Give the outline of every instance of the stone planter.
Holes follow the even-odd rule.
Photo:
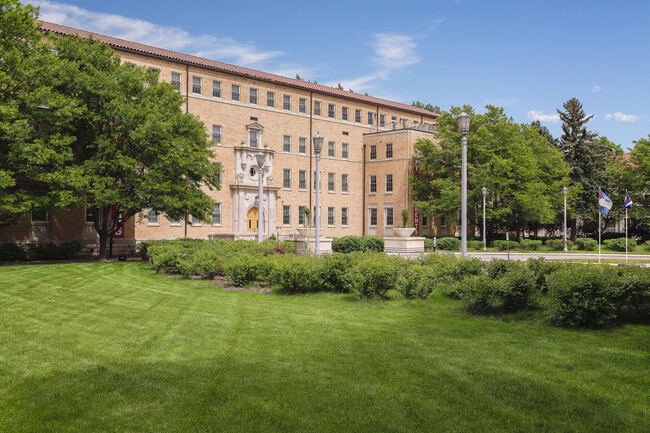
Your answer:
[[[305,238],[314,238],[315,236],[315,228],[312,228],[300,227],[296,229],[300,235],[304,237]]]
[[[393,231],[395,237],[406,238],[413,234],[415,230],[415,228],[394,228]]]

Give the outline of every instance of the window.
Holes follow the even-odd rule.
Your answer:
[[[402,125],[404,129],[408,128],[408,119],[402,119]]]
[[[349,180],[349,175],[347,174],[342,174],[342,192],[346,193],[349,192],[349,186],[348,188]]]
[[[267,107],[271,107],[274,108],[275,106],[275,94],[276,93],[268,91],[270,92],[267,92]]]
[[[380,117],[380,126],[383,127],[385,126],[385,115],[381,114]]]
[[[388,159],[393,157],[393,148],[392,143],[386,143],[386,158]]]
[[[298,152],[302,154],[306,154],[306,141],[307,141],[305,137],[300,137],[299,140],[299,147]]]
[[[299,189],[302,190],[306,190],[306,171],[304,170],[300,170],[299,173]]]
[[[320,116],[321,114],[321,102],[317,101],[314,101],[314,107],[313,109],[314,113],[312,113],[316,116]]]
[[[333,207],[328,207],[328,226],[334,226],[335,224],[335,215],[334,217],[335,208]]]
[[[249,146],[252,147],[257,148],[258,146],[258,131],[254,130],[249,130]]]
[[[158,217],[158,212],[150,209],[148,211],[147,217],[148,221],[148,225],[157,225],[159,224]]]
[[[372,226],[377,226],[377,209],[375,208],[370,208],[369,211],[369,225]]]
[[[328,192],[335,192],[335,174],[333,173],[328,173]]]
[[[361,110],[357,109],[356,111],[355,109],[355,122],[360,123],[361,123]]]
[[[369,159],[372,160],[376,160],[377,158],[377,156],[376,145],[371,145],[370,148],[370,152]]]
[[[368,112],[368,125],[373,125],[373,123],[374,113],[370,112]]]
[[[171,85],[177,87],[180,91],[181,81],[181,75],[180,73],[172,72],[171,75]]]
[[[386,182],[385,187],[386,193],[393,192],[393,178],[392,174],[386,174]]]
[[[253,88],[251,88],[250,91],[249,100],[250,104],[252,104],[257,105],[258,101],[258,90]]]
[[[377,188],[376,181],[376,175],[371,175],[370,178],[370,193],[376,193]]]
[[[283,106],[284,110],[291,110],[291,96],[287,95],[283,95]]]
[[[285,135],[283,137],[283,151],[286,152],[291,152],[291,136]]]
[[[219,81],[213,80],[212,85],[213,83],[212,90],[212,96],[220,98],[221,96],[221,82]]]
[[[392,125],[392,129],[396,129],[397,127],[397,118],[396,116],[392,116],[391,121]]]
[[[31,221],[34,223],[44,223],[49,221],[49,214],[46,210],[36,209],[31,211]]]
[[[221,225],[221,203],[215,203],[212,212],[212,225]]]
[[[394,225],[393,210],[394,209],[389,207],[384,209],[385,213],[385,225],[389,227]]]
[[[446,227],[446,219],[447,219],[445,214],[442,214],[440,218],[440,223],[441,227]]]
[[[304,226],[305,224],[305,210],[308,208],[305,206],[299,206],[299,216],[298,214],[299,219],[298,223],[300,226]]]
[[[302,113],[306,113],[306,99],[304,98],[299,98],[299,112]]]
[[[342,208],[341,211],[341,225],[344,226],[348,226],[348,208]]]
[[[220,162],[216,162],[212,164],[218,167],[217,181],[220,183],[221,183],[222,177],[223,168],[221,163]]]
[[[171,227],[172,226],[180,226],[181,224],[180,220],[169,217],[168,218]]]
[[[202,222],[201,220],[190,215],[189,218],[191,222],[191,226],[195,227],[199,227],[202,226]]]
[[[212,140],[216,142],[216,144],[221,144],[221,126],[217,125],[213,125],[212,128]]]
[[[88,223],[93,223],[95,219],[94,217],[93,210],[93,209],[86,206],[85,209],[85,222]],[[33,214],[32,216],[32,221],[33,219]]]
[[[348,120],[348,107],[342,107],[342,120]]]
[[[329,141],[328,144],[328,156],[330,157],[334,157],[335,155],[335,142],[331,141]]]
[[[192,80],[192,92],[196,94],[201,94],[202,88],[202,79],[199,77],[193,77]]]
[[[348,144],[346,143],[342,143],[342,150],[341,148],[342,154],[342,158],[347,159],[348,159]]]
[[[288,226],[290,225],[290,206],[286,205],[283,205],[283,225]]]
[[[422,219],[422,223],[424,227],[428,226],[428,218],[427,216],[423,216]]]
[[[328,104],[328,117],[331,118],[335,118],[335,105],[333,104]]]
[[[232,85],[231,96],[233,101],[240,101],[240,86],[238,85],[233,85],[235,84]]]
[[[283,172],[283,188],[288,189],[292,188],[291,187],[291,170],[289,169],[284,169]]]

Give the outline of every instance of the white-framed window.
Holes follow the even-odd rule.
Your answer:
[[[291,96],[289,95],[283,95],[283,109],[286,110],[291,110]]]
[[[285,135],[283,137],[283,151],[286,152],[291,152],[291,136]]]
[[[386,179],[385,185],[385,189],[386,193],[392,193],[393,191],[393,175],[391,174],[386,174],[385,181]]]
[[[217,125],[213,125],[212,128],[212,140],[216,142],[216,144],[221,144],[221,126]]]
[[[370,152],[369,159],[372,160],[376,160],[377,158],[377,146],[375,145],[371,145],[370,148]]]
[[[192,93],[197,94],[201,94],[202,92],[202,78],[200,77],[193,76],[192,79]]]
[[[299,220],[298,222],[299,226],[303,226],[306,224],[305,211],[308,207],[306,206],[299,206],[298,215]]]
[[[344,193],[348,193],[349,191],[349,175],[347,174],[342,174],[342,184],[341,182],[342,192]]]
[[[368,125],[373,125],[374,113],[372,112],[368,112]]]
[[[289,169],[284,169],[283,172],[283,188],[286,189],[290,189],[291,187],[291,170]]]
[[[213,162],[213,165],[218,167],[217,180],[217,182],[221,183],[222,177],[223,167],[221,162]]]
[[[345,227],[346,226],[348,226],[348,209],[349,208],[345,207],[341,209],[341,225]]]
[[[369,225],[372,226],[377,226],[377,208],[370,208],[369,211]]]
[[[221,96],[221,82],[219,81],[213,80],[212,85],[212,96],[220,98]]]
[[[335,192],[335,173],[328,173],[328,192]]]
[[[356,109],[355,112],[355,122],[357,123],[361,123],[361,111],[360,109]]]
[[[335,105],[333,104],[328,104],[328,117],[331,118],[335,118]]]
[[[348,121],[348,107],[342,107],[342,120]]]
[[[159,223],[159,213],[151,209],[149,209],[147,213],[148,226],[149,225],[158,225]]]
[[[386,150],[385,148],[386,159],[394,158],[393,157],[393,144],[391,143],[386,143]]]
[[[251,129],[250,131],[249,129],[249,146],[255,148],[259,147],[259,141],[258,143],[259,134],[257,130],[255,130]]]
[[[370,176],[369,187],[369,192],[372,193],[376,193],[377,187],[376,179],[376,175],[372,175]]]
[[[299,140],[299,147],[298,152],[301,154],[306,154],[306,145],[307,139],[304,137],[300,137]]]
[[[249,100],[250,104],[258,105],[258,90],[254,88],[251,88],[250,91],[249,96]]]
[[[328,207],[328,226],[334,226],[335,224],[335,208],[333,207]]]
[[[385,209],[384,207],[385,219],[385,224],[387,227],[391,227],[394,225],[394,221],[393,208],[391,207],[386,207]]]
[[[290,206],[288,205],[283,205],[283,225],[286,226],[290,226],[291,222]]]
[[[342,158],[347,159],[349,158],[349,154],[348,151],[349,147],[348,143],[342,143],[341,147],[342,157]]]
[[[333,141],[329,141],[328,144],[328,157],[335,157],[335,142]]]
[[[397,127],[397,117],[395,116],[393,116],[391,117],[392,129],[396,129]]]
[[[89,206],[85,206],[85,222],[88,223],[94,223],[95,219],[93,211],[93,209],[88,207]]]
[[[383,127],[385,126],[385,115],[383,114],[382,113],[379,117],[380,126]]]
[[[299,98],[299,112],[302,113],[306,113],[306,99],[304,98]]]
[[[168,216],[169,225],[173,227],[176,227],[181,225],[181,223],[179,219],[175,219]]]
[[[314,101],[314,107],[313,109],[314,113],[312,113],[316,116],[320,116],[321,114],[321,102],[319,101]]]
[[[171,75],[171,85],[177,87],[180,91],[181,83],[181,74],[176,72],[172,72]]]
[[[306,190],[306,170],[299,170],[299,190]]]
[[[211,216],[212,218],[212,225],[221,225],[221,203],[215,201]]]
[[[192,227],[198,227],[202,226],[202,222],[200,219],[196,218],[191,215],[189,215],[189,219]]]
[[[231,87],[231,99],[234,101],[240,101],[240,85],[236,85],[234,83]]]
[[[275,93],[270,91],[268,91],[267,94],[267,107],[271,107],[274,108],[275,106]]]

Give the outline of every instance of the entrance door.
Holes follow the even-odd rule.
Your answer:
[[[257,232],[258,224],[258,208],[252,208],[248,211],[247,216],[247,232]]]

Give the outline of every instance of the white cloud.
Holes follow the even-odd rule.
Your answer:
[[[211,35],[203,35],[195,36],[180,28],[171,26],[163,26],[143,20],[116,15],[90,11],[76,6],[63,3],[56,3],[46,0],[33,0],[33,4],[40,7],[40,15],[41,19],[63,25],[108,35],[132,41],[173,50],[192,53],[196,55],[222,61],[228,61],[245,66],[252,66],[283,55],[281,51],[263,51],[250,42],[243,43],[228,37],[219,37]]]
[[[560,119],[559,115],[557,114],[543,114],[543,111],[530,110],[529,112],[528,110],[528,118],[534,120],[536,120],[542,122],[546,122],[557,123]]]
[[[421,62],[421,58],[416,52],[417,45],[412,37],[403,34],[387,33],[375,33],[373,41],[371,45],[376,55],[373,59],[378,65],[384,68],[397,69]]]
[[[616,112],[612,114],[610,113],[606,114],[604,118],[607,120],[611,120],[614,119],[618,122],[629,122],[627,123],[635,122],[640,119],[640,116],[629,114],[625,114],[620,112]]]
[[[599,93],[602,89],[600,85],[594,85],[592,88],[593,93]]]

